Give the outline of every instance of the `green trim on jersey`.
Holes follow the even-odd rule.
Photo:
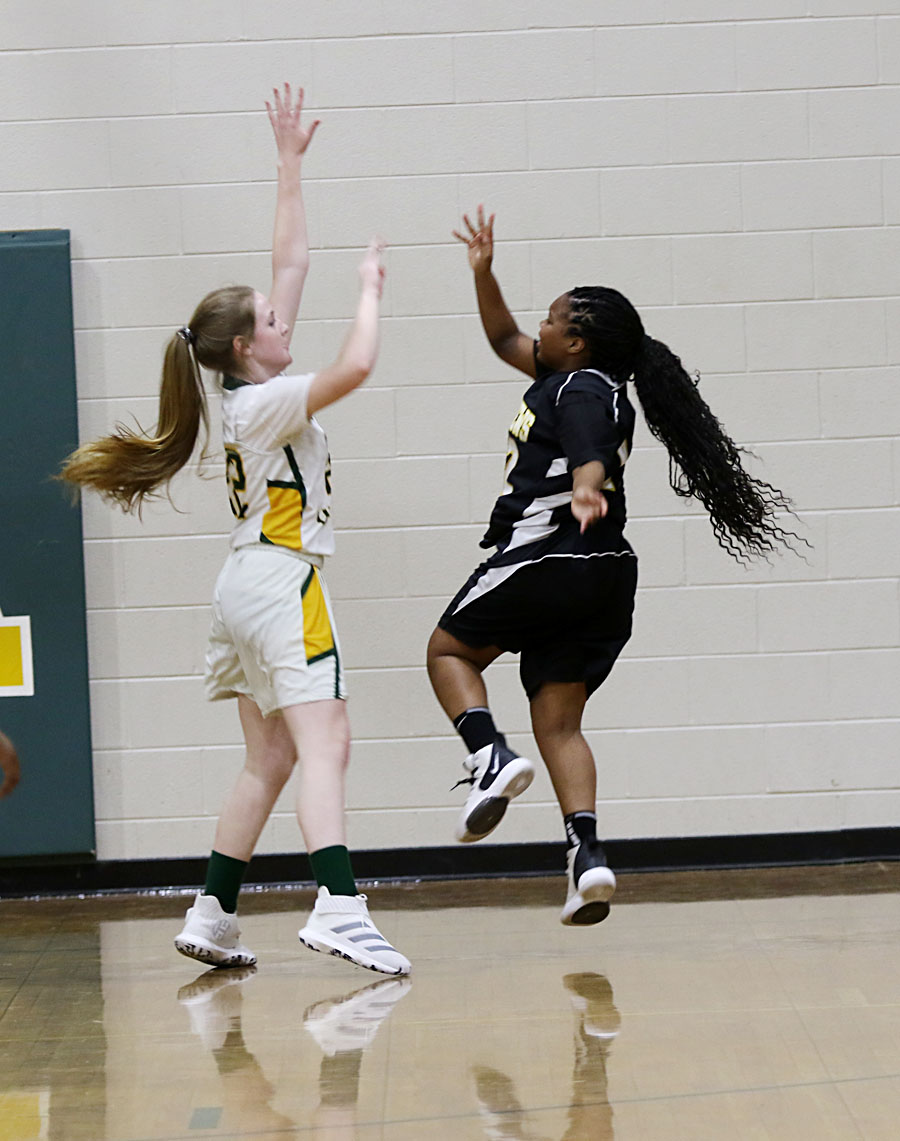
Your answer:
[[[337,660],[338,657],[336,649],[332,647],[332,648],[307,658],[307,662],[309,665],[333,656]]]

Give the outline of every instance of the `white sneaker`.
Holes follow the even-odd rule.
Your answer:
[[[534,767],[530,761],[517,755],[501,741],[496,741],[472,754],[462,764],[473,775],[459,782],[472,784],[472,790],[468,796],[455,830],[455,838],[462,843],[475,842],[488,835],[500,822],[510,801],[528,788],[534,778]]]
[[[216,897],[198,893],[193,906],[186,912],[184,929],[174,940],[176,949],[186,956],[217,967],[230,967],[251,966],[256,963],[256,956],[239,942],[240,932],[235,914],[225,913]]]
[[[570,848],[567,853],[568,896],[560,917],[561,923],[565,925],[591,925],[603,921],[609,914],[609,901],[616,890],[616,880],[613,873],[606,864],[606,858],[599,841],[584,841],[576,847]]]
[[[325,886],[319,888],[315,906],[305,927],[298,932],[300,941],[309,949],[341,957],[368,969],[392,975],[407,975],[412,967],[408,959],[393,948],[376,928],[369,915],[366,896],[332,896]]]
[[[242,996],[240,985],[256,973],[255,965],[226,971],[211,969],[193,981],[180,987],[177,996],[179,1003],[187,1008],[193,1032],[209,1051],[223,1047],[229,1032],[235,1024],[239,1025]]]
[[[391,1012],[394,1006],[408,991],[412,984],[407,976],[376,981],[341,998],[320,1000],[307,1008],[303,1016],[304,1026],[325,1054],[330,1057],[340,1052],[364,1049],[371,1043],[381,1023]]]

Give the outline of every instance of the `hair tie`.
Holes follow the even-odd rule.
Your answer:
[[[178,329],[176,335],[180,337],[184,342],[190,346],[194,346],[196,343],[196,337],[192,330],[186,325],[185,325]]]

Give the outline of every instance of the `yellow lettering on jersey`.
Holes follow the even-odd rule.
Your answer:
[[[311,661],[335,650],[335,642],[318,572],[314,567],[307,582],[302,601],[304,642],[307,661]]]
[[[535,414],[523,400],[521,406],[509,429],[510,435],[521,441],[527,441],[532,427],[535,421]]]
[[[264,538],[274,544],[300,551],[303,546],[301,532],[303,501],[298,489],[294,486],[281,487],[269,485],[267,491],[270,506],[263,519],[261,531]]]

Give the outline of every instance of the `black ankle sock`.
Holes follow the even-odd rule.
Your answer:
[[[484,707],[473,707],[465,711],[453,721],[454,727],[462,738],[471,755],[483,747],[494,742],[499,737],[490,710]]]
[[[596,840],[596,813],[589,811],[578,811],[564,816],[567,843],[569,848],[575,847],[585,840]]]

